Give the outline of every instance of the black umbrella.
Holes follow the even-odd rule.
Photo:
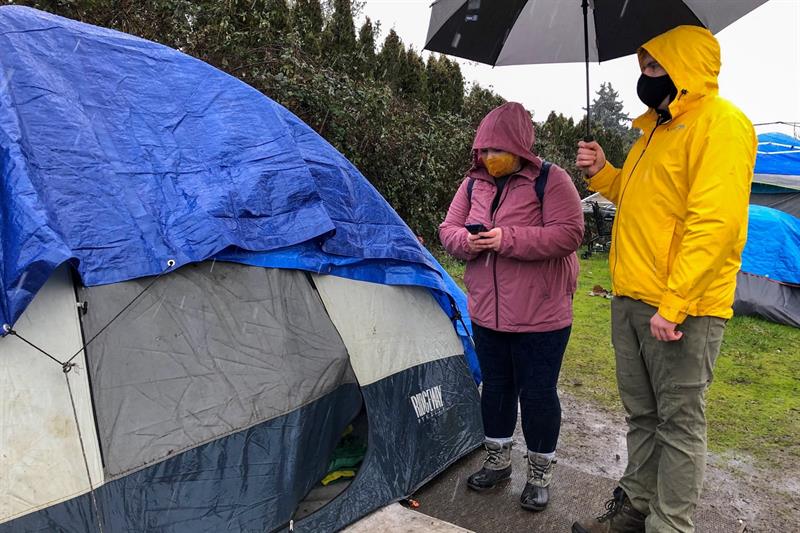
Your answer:
[[[679,25],[703,26],[716,33],[768,0],[454,0],[438,0],[433,3],[425,49],[492,65],[511,65],[574,62],[586,62],[587,138],[590,130],[589,61],[605,61],[634,53],[646,41]]]

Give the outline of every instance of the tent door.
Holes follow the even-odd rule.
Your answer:
[[[357,475],[368,447],[368,420],[366,410],[363,406],[361,410],[347,427],[330,457],[328,470],[307,495],[298,505],[294,515],[294,521],[299,520],[317,511],[345,492]]]

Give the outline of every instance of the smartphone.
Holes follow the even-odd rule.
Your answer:
[[[470,234],[475,235],[479,233],[488,231],[486,227],[482,224],[478,223],[471,224],[466,224],[465,227]]]

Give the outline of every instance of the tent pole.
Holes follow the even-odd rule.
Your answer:
[[[583,21],[584,39],[585,63],[586,98],[586,129],[584,141],[589,142],[593,140],[591,133],[591,121],[590,98],[589,50],[588,29],[588,0],[582,0]]]

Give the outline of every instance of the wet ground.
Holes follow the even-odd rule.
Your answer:
[[[524,441],[518,426],[513,453],[514,476],[512,480],[488,494],[469,491],[464,483],[468,475],[479,468],[482,460],[482,452],[477,452],[461,460],[415,494],[420,503],[419,511],[476,532],[520,531],[537,532],[568,532],[574,519],[581,516],[602,514],[603,508],[625,466],[626,459],[624,418],[621,412],[610,413],[562,394],[563,421],[556,468],[552,488],[553,494],[550,507],[544,513],[531,513],[519,508],[518,499],[525,481]],[[757,465],[746,457],[726,457],[710,454],[704,493],[695,516],[697,533],[786,532],[800,532],[800,465],[787,464],[771,468]]]
[[[469,530],[414,511],[395,503],[373,513],[344,529],[342,533],[374,533],[378,532],[397,533],[471,533]]]

